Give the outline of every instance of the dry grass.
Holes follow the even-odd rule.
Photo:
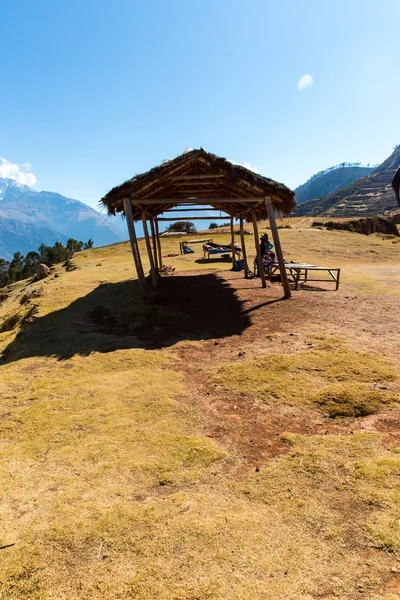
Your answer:
[[[85,329],[87,322],[79,304],[64,317],[62,310],[99,289],[102,283],[122,283],[134,274],[128,243],[78,253],[74,259],[77,270],[68,273],[61,266],[43,283],[20,282],[10,287],[0,307],[1,323],[18,314],[20,318],[0,334],[0,351],[13,341],[33,304],[20,301],[41,285],[43,293],[34,300],[38,317],[59,315],[60,328],[38,328],[38,338],[24,337],[11,362],[0,365],[1,544],[16,544],[0,551],[0,598],[10,600],[129,600],[300,600],[333,599],[398,600],[400,589],[391,570],[400,558],[399,501],[400,454],[397,447],[388,452],[378,435],[283,436],[288,452],[263,462],[260,472],[246,471],[235,456],[207,436],[201,402],[189,402],[191,381],[184,382],[178,352],[202,351],[202,342],[182,340],[167,350],[143,350],[131,335],[125,348],[114,348],[104,333]],[[358,350],[338,339],[316,336],[288,356],[284,350],[238,363],[213,365],[218,386],[232,391],[232,395],[247,394],[271,413],[276,403],[297,405],[306,415],[319,409],[328,415],[355,416],[385,409],[393,400],[391,388],[396,385],[397,366],[383,357]],[[345,289],[362,293],[361,278],[371,278],[378,293],[397,294],[399,259],[390,240],[341,232],[308,231],[309,223],[302,221],[280,232],[287,258],[342,266]],[[203,255],[197,245],[195,254],[164,260],[181,270],[208,269],[211,265],[194,262]],[[72,348],[71,357],[64,360],[38,352],[51,342],[51,348]],[[101,351],[83,353],[83,336],[95,336]],[[178,240],[163,241],[164,254],[176,251]],[[228,241],[228,233],[213,234],[215,240]],[[230,269],[230,263],[217,263],[214,268]],[[248,235],[249,255],[254,246]]]
[[[204,484],[178,490],[167,496],[159,496],[153,491],[142,498],[114,493],[120,488],[121,478],[115,481],[113,493],[97,498],[97,487],[83,498],[68,495],[52,502],[50,515],[58,515],[43,523],[33,522],[34,530],[27,531],[7,562],[8,586],[3,588],[6,598],[134,598],[172,600],[221,598],[310,599],[318,596],[352,598],[362,590],[370,598],[380,598],[379,589],[392,561],[385,553],[373,557],[373,573],[368,551],[383,548],[391,553],[398,552],[399,534],[392,524],[396,522],[399,487],[400,460],[398,452],[389,453],[381,447],[377,436],[357,435],[350,437],[332,436],[307,439],[300,436],[286,436],[289,452],[243,483],[228,483],[216,475],[214,484]],[[57,494],[49,486],[44,497]]]
[[[63,598],[78,597],[87,598],[91,586],[97,587],[96,581],[86,581],[83,589],[79,590],[80,580],[71,582],[67,573],[59,568],[71,560],[79,570],[85,561],[85,548],[98,547],[106,534],[105,522],[117,520],[121,511],[139,511],[143,500],[161,486],[188,485],[206,476],[210,469],[221,461],[223,454],[214,444],[196,431],[192,415],[172,398],[181,390],[179,374],[169,368],[173,357],[165,354],[132,350],[115,352],[110,356],[94,354],[87,358],[77,357],[59,365],[54,359],[31,359],[4,367],[1,385],[2,407],[2,432],[1,455],[4,468],[2,478],[2,524],[1,543],[16,543],[15,549],[2,555],[4,569],[2,583],[4,597],[33,598],[52,597]]]
[[[314,342],[309,349],[290,354],[268,354],[256,359],[235,364],[224,364],[214,369],[212,377],[213,381],[225,389],[255,397],[265,405],[273,409],[277,404],[298,405],[305,407],[316,406],[331,417],[340,416],[362,416],[376,412],[390,401],[395,401],[395,396],[386,389],[380,389],[376,384],[395,380],[397,376],[393,363],[381,357],[350,350],[339,339],[329,340],[323,338]]]

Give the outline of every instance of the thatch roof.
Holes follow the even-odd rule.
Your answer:
[[[107,207],[109,215],[123,212],[123,199],[131,200],[134,219],[139,219],[143,210],[150,216],[154,217],[169,209],[176,207],[183,203],[212,206],[233,216],[241,216],[250,221],[252,208],[256,211],[258,220],[267,217],[264,197],[269,196],[274,207],[287,215],[296,205],[294,192],[282,184],[257,174],[244,167],[200,149],[187,151],[174,159],[165,161],[147,172],[136,176],[108,192],[100,201]]]

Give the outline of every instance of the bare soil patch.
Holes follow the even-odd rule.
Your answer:
[[[244,315],[248,320],[247,326],[240,332],[221,339],[219,334],[212,337],[213,332],[221,332],[231,326],[232,315],[221,308],[217,299],[210,298],[210,289],[198,285],[195,298],[174,299],[174,306],[185,311],[191,306],[207,307],[200,320],[205,339],[201,346],[189,345],[178,350],[181,359],[179,370],[185,374],[185,402],[201,403],[205,414],[207,435],[225,445],[239,458],[239,462],[252,467],[260,467],[267,458],[288,450],[281,434],[292,433],[304,435],[352,434],[357,431],[367,431],[381,434],[384,446],[391,448],[399,442],[400,424],[400,412],[391,410],[389,414],[370,415],[365,417],[335,419],[324,417],[319,411],[306,411],[287,406],[274,408],[273,413],[264,409],[252,398],[243,394],[217,391],[210,380],[209,369],[225,362],[238,363],[258,356],[276,352],[290,354],[311,346],[311,336],[323,334],[344,339],[349,346],[396,360],[400,357],[400,315],[397,309],[399,300],[396,295],[353,295],[345,285],[337,292],[326,290],[311,291],[307,288],[294,292],[291,300],[283,300],[281,284],[270,284],[266,290],[262,290],[258,279],[245,280],[240,273],[222,271],[217,276],[231,287]],[[173,296],[173,276],[167,286],[169,297]],[[400,392],[398,382],[391,385],[394,393]],[[196,273],[186,272],[183,277],[196,277]]]

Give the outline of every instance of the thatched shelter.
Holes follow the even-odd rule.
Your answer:
[[[167,160],[145,173],[136,176],[108,192],[101,201],[107,208],[109,214],[125,213],[127,221],[134,258],[142,291],[145,295],[145,282],[135,232],[134,221],[142,220],[152,273],[153,285],[157,285],[158,271],[162,267],[160,241],[158,231],[158,220],[182,220],[182,218],[169,217],[177,207],[185,206],[180,211],[222,211],[231,216],[232,246],[233,244],[233,218],[240,218],[245,264],[246,258],[244,246],[243,221],[253,222],[256,246],[259,250],[257,221],[268,218],[270,222],[286,296],[291,296],[285,270],[274,216],[275,210],[288,215],[295,205],[295,193],[284,185],[257,174],[242,166],[200,149],[190,150],[171,160]],[[259,255],[259,269],[263,287],[266,285],[260,257]],[[152,246],[147,222],[151,224]],[[215,218],[216,217],[188,217],[192,219]],[[168,217],[159,217],[163,213],[167,213]]]
[[[165,161],[147,172],[136,176],[113,189],[103,197],[102,202],[107,208],[109,213],[114,215],[119,212],[123,212],[123,198],[131,199],[134,220],[139,220],[144,206],[148,215],[154,217],[185,202],[196,199],[196,204],[204,203],[236,217],[245,216],[250,223],[252,219],[251,210],[255,209],[258,220],[268,218],[264,198],[270,196],[274,208],[288,215],[295,206],[295,194],[284,185],[257,174],[244,167],[200,149],[187,151],[174,159]],[[240,203],[240,199],[248,201]],[[248,199],[253,199],[250,204]]]

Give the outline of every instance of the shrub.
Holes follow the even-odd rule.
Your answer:
[[[28,291],[21,296],[21,297],[19,301],[21,305],[23,305],[29,303],[31,299],[31,295]]]
[[[17,313],[16,313],[12,315],[11,315],[4,320],[0,327],[0,333],[13,330],[18,324],[21,320],[21,316]]]

